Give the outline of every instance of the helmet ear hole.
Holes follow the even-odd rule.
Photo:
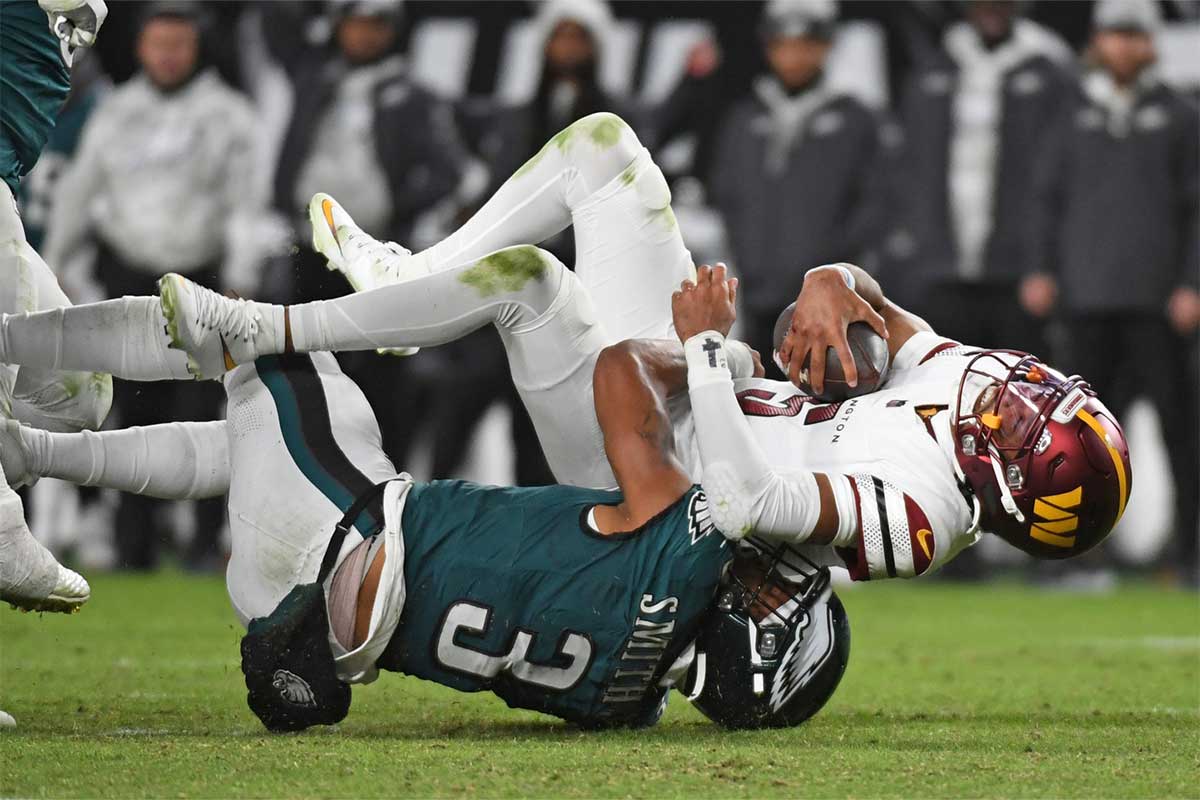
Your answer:
[[[1060,452],[1052,460],[1048,468],[1049,477],[1052,481],[1056,470],[1066,461],[1066,456]]]

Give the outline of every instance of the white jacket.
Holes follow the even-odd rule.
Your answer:
[[[58,186],[45,251],[49,264],[64,264],[79,251],[93,232],[129,264],[153,274],[175,271],[185,272],[215,261],[225,262],[226,273],[231,269],[227,255],[235,257],[239,248],[229,245],[230,233],[265,206],[265,190],[256,161],[255,113],[246,99],[220,81],[212,69],[204,71],[174,93],[162,93],[145,77],[140,75],[106,96],[86,124],[78,152]]]

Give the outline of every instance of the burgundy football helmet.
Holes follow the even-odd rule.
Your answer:
[[[1050,559],[1069,558],[1093,548],[1109,534],[1125,510],[1132,484],[1128,446],[1121,427],[1088,384],[1077,376],[1068,377],[1039,361],[1035,356],[1017,351],[991,350],[979,352],[969,362],[960,381],[953,424],[957,464],[980,505],[980,526],[1034,557]]]

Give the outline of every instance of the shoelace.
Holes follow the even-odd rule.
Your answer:
[[[243,299],[233,299],[224,297],[211,290],[197,286],[195,309],[196,324],[210,330],[215,330],[225,337],[239,337],[245,342],[257,335],[261,318],[257,309],[249,302]]]
[[[406,259],[411,256],[411,251],[395,242],[383,242],[364,236],[368,241],[364,244],[359,245],[374,262],[381,268],[384,273],[393,278],[398,278]],[[351,232],[347,237],[347,241],[353,241],[361,237],[357,233]]]
[[[372,249],[372,254],[384,272],[393,278],[399,277],[401,269],[407,258],[411,255],[410,251],[394,242],[380,243]]]

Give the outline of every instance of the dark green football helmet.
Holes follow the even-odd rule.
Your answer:
[[[695,706],[713,722],[730,729],[780,728],[798,725],[819,711],[833,694],[848,664],[851,634],[845,609],[833,591],[828,568],[815,565],[791,549],[754,542],[757,554],[739,557],[697,635],[695,659],[685,688]],[[747,558],[753,566],[745,568]]]

